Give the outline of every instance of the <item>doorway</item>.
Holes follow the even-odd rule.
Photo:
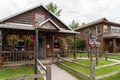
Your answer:
[[[39,36],[39,44],[38,48],[39,46],[38,53],[38,58],[41,59],[45,58],[45,37]]]

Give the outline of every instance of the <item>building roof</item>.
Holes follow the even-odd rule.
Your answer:
[[[16,23],[7,22],[3,24],[0,24],[0,28],[7,29],[13,29],[26,30],[34,30],[35,29],[33,25],[22,24]]]
[[[40,4],[37,5],[24,10],[13,15],[7,16],[9,17],[3,18],[4,19],[0,20],[0,23],[5,21],[16,16],[26,12],[30,10],[34,9],[41,6],[42,7],[52,15],[61,22],[69,29],[72,31],[73,31],[72,28],[69,27],[61,20],[54,14],[49,10],[47,8]]]
[[[79,27],[74,30],[77,30],[82,29],[93,25],[98,24],[104,21],[109,21],[105,18],[101,18],[101,19],[96,20],[84,25]]]
[[[13,29],[26,30],[35,30],[35,25],[31,25],[25,24],[15,23],[7,22],[3,24],[0,24],[0,28],[7,29]],[[50,19],[48,19],[46,20],[37,26],[39,27],[37,28],[41,28],[39,26],[42,26],[46,23],[50,21],[58,30],[57,32],[64,33],[78,34],[79,34],[79,32],[68,30],[63,29],[61,28]]]
[[[101,23],[113,25],[120,26],[120,24],[118,23],[113,22],[109,21],[105,18],[100,18],[102,19],[99,19],[89,23],[82,26],[80,26],[80,27],[75,29],[76,31],[81,29],[85,28],[96,25]]]

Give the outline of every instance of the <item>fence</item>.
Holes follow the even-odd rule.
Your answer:
[[[66,50],[68,58],[69,57],[74,57],[74,52],[76,52],[76,57],[79,58],[84,57],[84,56],[89,58],[89,52],[85,51],[83,51],[75,50],[77,51],[73,50]]]
[[[34,57],[34,51],[2,51],[0,52],[2,57],[4,58],[5,62],[12,62],[21,61],[32,60]]]
[[[95,80],[94,71],[94,65],[92,61],[90,65],[90,66],[81,65],[74,62],[69,61],[63,58],[58,55],[57,60],[58,65],[59,63],[63,66],[71,70],[76,73],[77,73],[82,76],[86,78],[87,79],[91,80]],[[70,62],[78,65],[86,68],[90,68],[90,75],[85,74],[81,72],[69,67],[59,62],[62,61],[60,60]]]
[[[117,59],[119,59],[120,61],[120,54],[110,53],[105,52],[105,60],[108,60],[108,58]]]
[[[37,65],[38,70],[39,70],[40,73],[41,71],[41,68],[42,68],[45,72],[46,78],[46,80],[51,80],[51,67],[50,66],[46,66],[46,68],[38,59],[37,61],[39,65],[39,66]],[[41,67],[40,69],[40,67],[41,65]]]
[[[39,65],[37,65],[38,70],[39,74],[32,75],[30,76],[26,76],[18,78],[6,79],[7,80],[23,80],[34,79],[38,79],[38,78],[46,76],[46,79],[44,80],[51,80],[51,67],[49,66],[44,66],[38,59],[37,61]],[[44,72],[46,73],[42,73],[42,70],[46,71]]]

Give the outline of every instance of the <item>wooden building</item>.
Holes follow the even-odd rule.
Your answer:
[[[97,36],[101,43],[100,47],[99,48],[100,51],[105,52],[103,51],[108,51],[109,53],[113,53],[120,52],[120,24],[118,23],[113,22],[109,21],[105,18],[104,18],[97,20],[90,23],[84,25],[74,30],[80,32],[80,36],[79,34],[78,37],[84,40],[86,40],[87,49],[88,47],[89,49],[88,41],[89,33],[91,32]]]
[[[39,42],[39,49],[38,58],[40,58],[44,59],[50,56],[55,56],[57,51],[60,52],[63,47],[61,44],[59,39],[62,38],[66,38],[67,36],[74,35],[74,37],[77,32],[74,31],[66,25],[57,17],[51,12],[44,7],[45,6],[39,5],[38,5],[13,15],[8,17],[1,20],[0,21],[0,55],[4,57],[5,59],[5,61],[9,61],[9,62],[26,60],[33,59],[34,57],[34,53],[35,35],[35,29],[36,25],[39,31],[39,38],[38,36]],[[63,53],[59,53],[60,55]]]

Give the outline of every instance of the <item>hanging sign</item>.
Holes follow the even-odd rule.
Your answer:
[[[97,36],[96,36],[91,33],[90,34],[88,42],[91,47],[99,47],[100,45],[100,41]]]

